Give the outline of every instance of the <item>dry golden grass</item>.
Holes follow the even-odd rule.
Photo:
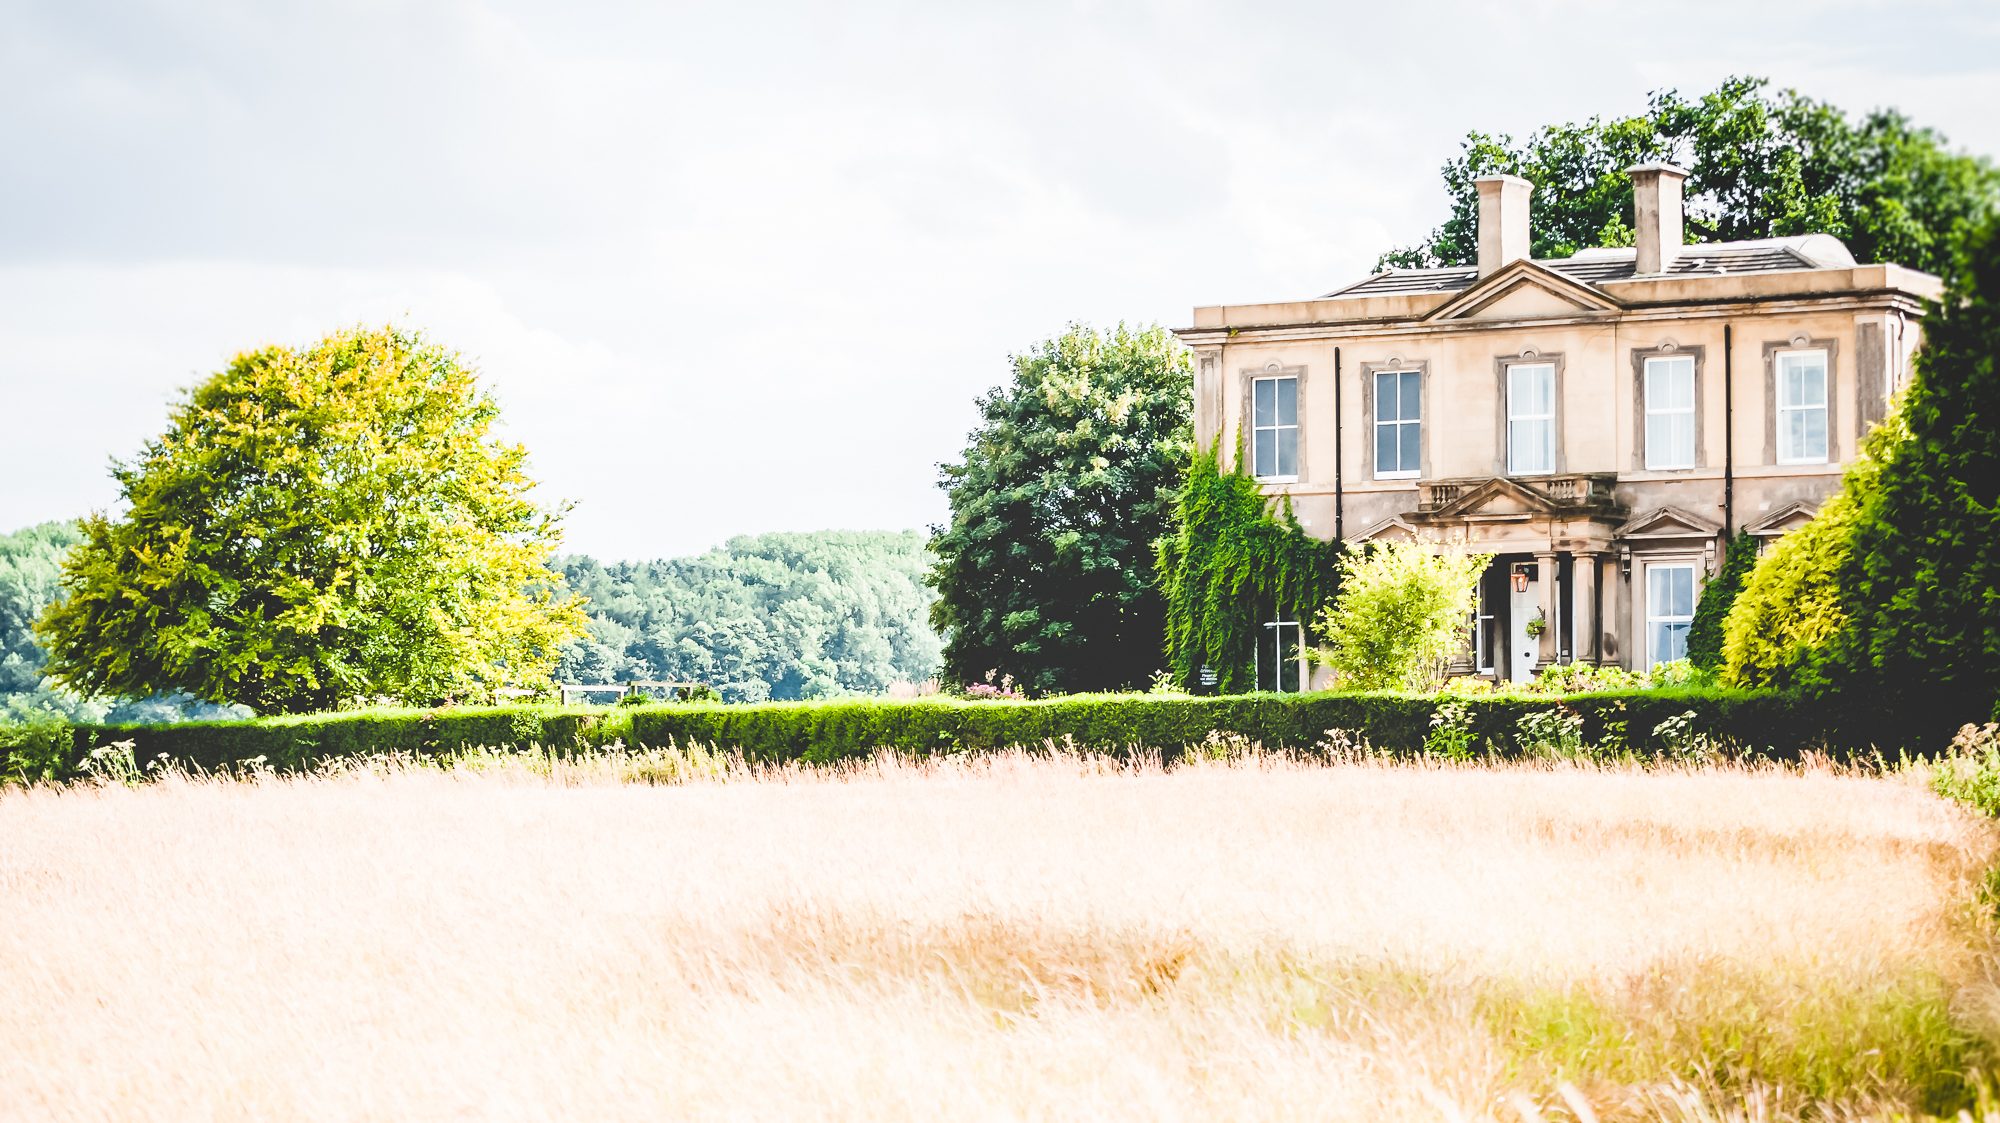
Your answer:
[[[1965,1072],[1988,1061],[1997,1009],[1977,891],[1997,852],[1993,830],[1903,778],[1817,771],[1314,765],[1261,758],[1172,769],[1013,756],[922,766],[885,761],[835,775],[789,772],[652,786],[621,783],[636,771],[710,773],[686,758],[371,768],[320,778],[166,782],[0,793],[0,1115],[41,1119],[1349,1119],[1784,1118],[1958,1106]]]

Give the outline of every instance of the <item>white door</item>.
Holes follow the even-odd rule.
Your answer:
[[[1511,632],[1508,678],[1516,682],[1527,682],[1533,678],[1539,653],[1539,640],[1527,634],[1528,622],[1535,619],[1540,609],[1539,566],[1530,565],[1531,576],[1524,591],[1513,591],[1513,584],[1510,578],[1509,624]]]

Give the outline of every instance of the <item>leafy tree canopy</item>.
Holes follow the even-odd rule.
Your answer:
[[[1383,254],[1378,268],[1473,264],[1477,254],[1477,177],[1497,173],[1518,174],[1534,183],[1530,250],[1535,257],[1562,257],[1593,245],[1631,245],[1632,190],[1626,169],[1638,162],[1665,159],[1687,168],[1685,228],[1690,241],[1742,240],[1816,233],[1839,235],[1862,262],[1892,262],[1941,274],[1950,269],[1955,240],[1993,208],[2000,180],[1990,161],[1950,150],[1944,137],[1887,108],[1857,118],[1791,90],[1771,90],[1765,78],[1737,77],[1694,99],[1670,90],[1653,94],[1642,115],[1544,126],[1522,140],[1474,131],[1441,171],[1451,200],[1451,216],[1420,244]]]
[[[127,509],[118,517],[92,514],[63,566],[63,595],[37,625],[53,679],[83,694],[135,696],[178,691],[217,703],[242,703],[260,712],[317,710],[364,698],[419,704],[486,695],[498,685],[546,680],[561,643],[582,630],[582,610],[545,564],[559,538],[559,515],[530,501],[525,449],[490,436],[499,408],[458,356],[409,332],[388,329],[340,332],[303,351],[276,346],[244,354],[195,388],[173,409],[167,431],[113,471]]]
[[[698,557],[639,563],[602,563],[586,557],[568,557],[557,563],[571,587],[588,598],[589,634],[564,647],[559,673],[564,681],[594,683],[641,681],[697,682],[712,685],[729,701],[780,700],[883,693],[899,683],[917,683],[936,674],[941,643],[926,621],[934,595],[924,582],[931,560],[922,533],[825,531],[741,537]]]
[[[1157,327],[1135,330],[1121,326],[1108,334],[1078,325],[1012,359],[1013,378],[980,399],[981,425],[971,433],[962,460],[940,467],[951,510],[950,524],[934,529],[931,545],[938,559],[930,581],[939,594],[931,619],[946,637],[944,674],[962,684],[1005,673],[1035,693],[1113,689],[1141,685],[1160,667],[1164,610],[1152,576],[1153,542],[1166,533],[1176,490],[1191,451],[1192,364],[1169,332]]]

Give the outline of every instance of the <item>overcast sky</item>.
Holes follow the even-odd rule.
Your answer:
[[[1074,321],[1187,323],[1192,305],[1315,295],[1365,274],[1381,249],[1420,238],[1446,207],[1437,172],[1468,128],[1522,132],[1549,121],[1638,111],[1651,89],[1705,90],[1730,73],[1759,73],[1855,111],[1892,104],[1976,151],[2000,154],[2000,6],[1990,3],[1403,3],[1270,5],[955,3],[803,5],[214,0],[113,4],[0,0],[0,530],[114,504],[107,466],[160,430],[174,394],[251,345],[308,342],[341,325],[404,321],[475,358],[550,498],[573,501],[569,548],[620,559],[671,556],[765,529],[921,527],[944,517],[934,465],[961,449],[978,393],[1005,378],[1008,356]]]

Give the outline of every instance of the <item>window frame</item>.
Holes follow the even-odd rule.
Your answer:
[[[1782,347],[1775,350],[1772,357],[1773,385],[1772,409],[1775,431],[1774,462],[1779,465],[1822,465],[1832,463],[1834,458],[1832,353],[1829,348],[1807,345]],[[1821,377],[1821,402],[1816,405],[1785,405],[1785,358],[1797,355],[1817,355],[1820,361],[1819,370]],[[1787,415],[1808,413],[1818,411],[1822,418],[1822,445],[1817,456],[1787,456],[1785,446],[1788,436]]]
[[[1502,453],[1506,477],[1532,477],[1556,475],[1561,472],[1559,421],[1561,413],[1561,365],[1556,357],[1524,356],[1503,361],[1501,366],[1503,395],[1502,430],[1505,436]],[[1529,368],[1547,369],[1549,384],[1549,412],[1545,415],[1516,415],[1514,407],[1514,373]],[[1513,435],[1516,422],[1546,422],[1548,435],[1545,443],[1547,466],[1528,470],[1517,468]]]
[[[1242,430],[1248,429],[1249,439],[1245,452],[1249,460],[1249,474],[1260,483],[1273,484],[1299,483],[1304,477],[1306,443],[1305,406],[1306,372],[1303,366],[1286,367],[1272,362],[1263,368],[1244,371]],[[1256,422],[1256,393],[1259,382],[1277,382],[1287,380],[1293,382],[1294,418],[1290,425],[1259,426]],[[1280,433],[1286,430],[1293,431],[1295,473],[1263,475],[1257,472],[1257,444],[1260,433]],[[1277,457],[1274,451],[1273,464],[1277,465]]]
[[[1264,672],[1267,658],[1271,660],[1271,680],[1275,693],[1304,693],[1308,684],[1308,665],[1303,628],[1301,622],[1281,618],[1264,622],[1265,636],[1258,642],[1255,671],[1257,688],[1262,691],[1265,680]],[[1283,647],[1288,627],[1297,641],[1294,655],[1288,658],[1283,656]],[[1285,672],[1288,666],[1292,672],[1292,685],[1287,688]]]
[[[1649,671],[1664,661],[1656,658],[1655,624],[1682,624],[1682,658],[1686,658],[1686,637],[1691,627],[1702,593],[1702,563],[1699,558],[1688,556],[1666,556],[1644,560],[1641,566],[1644,584],[1640,607],[1642,630],[1643,657],[1639,671]],[[1689,575],[1690,585],[1689,611],[1685,616],[1674,613],[1656,613],[1653,601],[1653,573],[1685,569]]]
[[[1646,471],[1686,471],[1698,468],[1701,460],[1700,423],[1700,370],[1699,355],[1687,352],[1674,351],[1641,355],[1639,393],[1641,409],[1641,424],[1642,466]],[[1656,416],[1686,416],[1688,420],[1688,439],[1685,462],[1655,463],[1652,435],[1652,419]],[[1651,390],[1655,364],[1680,366],[1684,362],[1688,381],[1688,405],[1683,409],[1654,409]]]
[[[1401,480],[1420,479],[1423,475],[1423,428],[1425,409],[1424,371],[1418,367],[1387,365],[1368,369],[1371,432],[1370,437],[1371,477],[1378,480]],[[1411,469],[1383,470],[1379,457],[1381,431],[1384,426],[1395,427],[1399,464],[1403,457],[1405,431],[1414,427],[1418,467]],[[1394,375],[1397,381],[1398,417],[1388,420],[1382,418],[1381,378]],[[1417,383],[1417,415],[1413,420],[1400,417],[1403,377],[1413,377]]]

